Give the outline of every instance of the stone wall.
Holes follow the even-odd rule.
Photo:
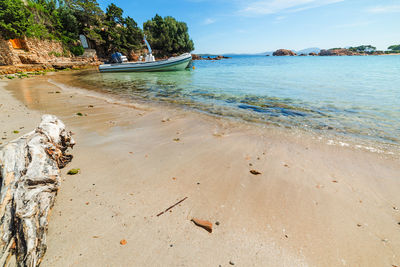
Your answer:
[[[65,55],[64,47],[60,41],[48,40],[44,40],[33,38],[26,38],[20,41],[23,45],[23,49],[14,49],[10,41],[6,40],[0,38],[0,65],[36,64],[40,64],[67,63],[73,61],[86,61],[90,62],[97,61],[96,50],[89,50],[83,57],[72,57],[69,53]]]
[[[25,41],[25,50],[20,50],[14,49],[23,64],[39,64],[57,62],[61,61],[66,62],[72,61],[69,57],[64,57],[64,51],[62,43],[60,41],[48,40],[44,40],[33,38],[27,38],[23,41]]]
[[[13,65],[20,64],[21,62],[17,54],[15,53],[10,41],[6,40],[0,38],[0,65]]]
[[[29,63],[47,63],[53,61],[55,58],[63,56],[63,51],[64,51],[62,43],[59,41],[48,40],[44,40],[33,38],[28,38],[24,40],[26,44],[26,49],[29,55],[29,59],[34,62],[26,62]]]

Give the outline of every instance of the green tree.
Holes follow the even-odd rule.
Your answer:
[[[376,51],[376,47],[369,45],[360,45],[362,46],[354,47],[350,47],[349,50],[356,52],[372,52]]]
[[[388,47],[388,50],[396,51],[400,51],[400,44],[398,45],[393,45]]]
[[[65,6],[61,6],[58,11],[59,14],[60,26],[59,30],[61,31],[63,36],[65,36],[71,39],[77,39],[79,35],[79,26],[78,21],[73,12],[71,9]]]
[[[0,33],[3,38],[7,39],[20,38],[24,36],[29,26],[32,15],[31,13],[24,4],[21,0],[0,0]]]
[[[125,44],[126,44],[128,49],[133,50],[137,50],[142,47],[143,36],[143,32],[137,25],[137,24],[134,19],[128,16],[125,20],[125,29],[124,27],[125,35],[124,33],[125,40]]]
[[[61,35],[61,32],[57,31],[61,28],[58,11],[57,4],[56,0],[29,0],[27,7],[31,12],[33,16],[31,17],[30,24],[26,32],[26,36],[30,37],[34,37],[48,39],[60,39]]]
[[[113,4],[111,4],[107,7],[105,17],[106,19],[104,23],[105,29],[102,33],[102,36],[105,41],[104,49],[107,54],[111,54],[114,52],[121,52],[128,55],[130,51],[139,49],[141,46],[141,42],[143,39],[143,34],[140,28],[138,27],[136,22],[130,17],[124,18],[122,9]]]
[[[194,46],[193,42],[190,38],[188,32],[188,28],[186,23],[176,21],[175,18],[168,16],[163,18],[157,14],[155,17],[148,21],[143,24],[144,31],[150,44],[156,55],[163,56],[167,56],[180,53],[189,52],[194,50]]]
[[[65,0],[66,5],[71,9],[78,22],[78,27],[81,33],[85,34],[86,37],[94,41],[98,45],[105,43],[101,36],[101,32],[103,27],[102,21],[104,20],[104,14],[96,0]]]
[[[118,24],[122,25],[124,23],[123,14],[123,10],[112,3],[112,4],[109,5],[106,10],[106,20],[114,25]]]

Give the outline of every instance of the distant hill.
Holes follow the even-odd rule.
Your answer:
[[[272,56],[272,55],[274,51],[268,51],[266,52],[258,53],[255,55],[261,55],[265,56],[268,55]]]
[[[296,55],[304,54],[308,55],[308,54],[313,52],[317,54],[321,51],[321,49],[316,47],[311,47],[313,48],[307,48],[302,50],[294,51],[298,54]]]

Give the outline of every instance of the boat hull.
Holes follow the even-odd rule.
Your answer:
[[[190,54],[185,54],[178,57],[175,57],[165,60],[150,62],[139,62],[111,64],[104,64],[99,66],[99,71],[102,72],[145,72],[168,71],[179,71],[183,70],[187,68],[192,58]]]

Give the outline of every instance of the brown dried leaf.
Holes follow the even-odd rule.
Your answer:
[[[262,173],[258,171],[253,169],[254,170],[250,170],[250,173],[254,175],[259,175]]]

